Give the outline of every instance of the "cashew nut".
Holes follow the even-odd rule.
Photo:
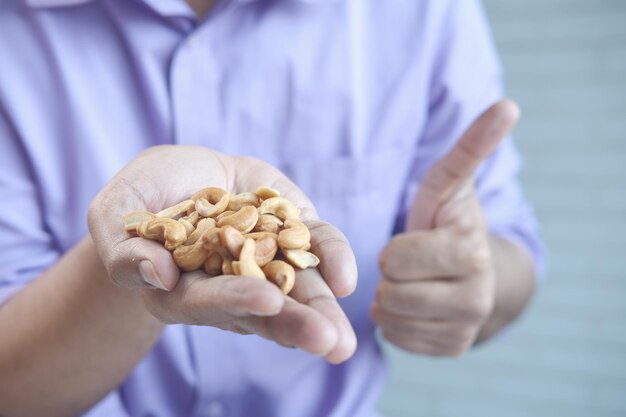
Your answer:
[[[311,235],[306,225],[299,220],[301,210],[288,200],[280,196],[279,191],[269,187],[259,187],[255,193],[246,192],[234,195],[214,186],[199,191],[189,199],[154,214],[146,211],[133,211],[124,216],[124,226],[126,230],[141,237],[161,241],[172,254],[174,261],[182,271],[193,271],[202,268],[210,277],[222,274],[251,276],[271,280],[286,294],[293,288],[295,281],[295,267],[303,269],[317,266],[320,261],[313,253],[309,252]],[[275,260],[280,247],[284,261]]]
[[[203,245],[206,250],[210,252],[214,251],[218,251],[222,248],[219,236],[220,228],[213,228],[207,230],[202,236],[201,240],[203,241]]]
[[[219,253],[215,252],[211,252],[204,263],[203,267],[205,272],[210,276],[216,276],[221,274],[222,270],[223,258]]]
[[[222,244],[234,258],[238,259],[245,239],[241,232],[232,226],[226,225],[221,228],[219,234],[220,240]]]
[[[311,267],[316,267],[320,261],[318,257],[312,253],[304,250],[298,249],[283,249],[282,252],[286,259],[293,265],[301,269],[305,269]]]
[[[267,279],[279,287],[284,294],[288,294],[294,286],[295,282],[295,271],[293,267],[284,261],[276,260],[268,263],[263,269]]]
[[[235,213],[236,211],[231,210],[227,210],[223,212],[214,218],[218,222],[224,217],[228,216]]]
[[[188,236],[192,234],[194,232],[195,228],[193,224],[188,220],[184,218],[180,218],[179,220],[178,218],[178,222],[182,224],[185,228]]]
[[[230,193],[229,193],[222,189],[214,187],[210,187],[202,190],[193,195],[191,199],[195,201],[195,209],[202,217],[214,217],[226,210],[230,199]]]
[[[239,260],[232,262],[232,266],[236,275],[241,275],[255,277],[263,279],[266,279],[265,275],[261,269],[257,264],[254,257],[256,249],[256,244],[254,240],[250,238],[246,238],[242,247]]]
[[[279,197],[281,193],[277,190],[271,187],[266,186],[262,186],[257,189],[255,193],[258,197],[259,199],[264,200],[275,197]]]
[[[147,211],[140,210],[138,211],[133,211],[126,214],[123,218],[126,232],[136,232],[137,227],[142,223],[153,219],[156,217],[154,214]]]
[[[272,236],[267,236],[257,240],[256,243],[256,248],[254,257],[256,262],[259,267],[263,267],[264,266],[274,259],[278,249],[277,239]]]
[[[185,245],[189,245],[193,244],[203,236],[207,231],[216,227],[216,223],[214,219],[210,218],[202,218],[198,223],[194,231],[190,234],[188,238],[184,243]]]
[[[287,219],[284,223],[284,229],[278,234],[278,243],[281,249],[301,249],[310,242],[311,236],[310,232],[306,225],[297,219]]]
[[[203,246],[202,240],[198,239],[194,244],[179,246],[173,252],[173,258],[178,267],[184,271],[189,272],[199,269],[206,261],[209,253]]]
[[[253,233],[248,233],[244,235],[244,237],[249,238],[251,238],[257,241],[260,239],[270,236],[276,239],[278,238],[278,234],[270,232],[251,232]]]
[[[194,207],[195,203],[194,200],[186,200],[168,208],[161,211],[156,214],[157,217],[162,217],[175,219],[185,213],[189,210]]]
[[[136,232],[140,237],[159,241],[164,243],[165,248],[170,251],[183,244],[183,243],[187,238],[187,233],[185,227],[177,221],[169,218],[157,218],[142,223],[137,227]]]
[[[237,211],[241,209],[242,207],[250,205],[257,207],[260,205],[259,199],[255,193],[245,192],[247,193],[242,193],[231,196],[230,201],[228,205],[227,210]]]
[[[283,221],[279,219],[279,218],[272,214],[260,214],[257,223],[253,229],[254,232],[267,232],[278,233],[279,229],[283,225]]]
[[[268,199],[264,200],[258,208],[259,214],[272,214],[284,221],[288,219],[293,218],[297,219],[300,215],[300,210],[290,201],[282,197],[273,197]]]
[[[217,223],[217,227],[222,227],[227,225],[231,225],[242,233],[248,233],[253,229],[257,222],[259,214],[254,206],[245,206],[236,212],[228,216],[221,218]]]
[[[179,220],[183,219],[189,222],[195,227],[198,222],[200,219],[199,213],[196,211],[194,211],[189,214],[185,216],[180,218]]]
[[[236,274],[233,267],[233,259],[230,257],[223,257],[222,268],[222,273],[225,275],[236,275]]]

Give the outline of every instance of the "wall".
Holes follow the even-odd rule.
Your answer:
[[[550,262],[547,280],[526,316],[504,337],[457,360],[417,358],[387,346],[393,372],[391,382],[380,403],[380,410],[388,417],[420,416],[439,417],[458,416],[505,417],[528,416],[626,416],[626,0],[485,0],[485,5],[507,73],[509,95],[521,104],[525,117],[514,135],[527,161],[522,177],[529,198],[534,202],[549,250]]]

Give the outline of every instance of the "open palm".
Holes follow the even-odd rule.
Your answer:
[[[261,161],[245,157],[231,157],[202,147],[160,146],[143,152],[114,177],[93,201],[89,211],[89,227],[100,256],[112,279],[122,286],[141,289],[147,310],[164,322],[206,325],[242,333],[254,333],[287,346],[295,346],[324,357],[336,364],[349,358],[356,348],[356,336],[334,296],[347,296],[354,290],[357,276],[355,258],[343,234],[334,227],[319,220],[311,201],[278,170]],[[278,288],[267,281],[230,276],[209,277],[201,271],[180,274],[169,252],[156,242],[130,236],[124,229],[121,217],[131,210],[145,210],[155,212],[188,198],[199,189],[211,186],[223,188],[233,193],[248,192],[265,185],[275,188],[302,210],[302,218],[311,230],[311,249],[321,260],[319,267],[298,272],[295,286],[289,296],[284,296]],[[163,290],[154,290],[141,275],[155,277]]]

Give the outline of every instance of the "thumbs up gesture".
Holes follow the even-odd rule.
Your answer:
[[[484,161],[516,124],[520,112],[514,103],[506,100],[497,103],[482,114],[469,128],[447,155],[435,163],[423,179],[407,220],[407,232],[394,237],[380,255],[380,265],[383,276],[371,309],[371,317],[381,327],[384,338],[397,346],[411,352],[436,356],[459,356],[474,343],[482,326],[492,313],[496,296],[496,283],[489,236],[485,219],[474,186],[474,175],[479,164]]]

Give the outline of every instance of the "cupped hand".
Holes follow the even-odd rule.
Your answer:
[[[370,315],[380,327],[385,338],[397,346],[410,352],[435,356],[459,356],[475,342],[482,325],[492,312],[495,299],[495,279],[485,218],[474,188],[474,175],[479,164],[485,160],[517,122],[519,111],[515,104],[507,100],[498,102],[479,117],[447,155],[434,164],[423,180],[409,215],[406,232],[395,236],[381,253],[380,262],[383,278],[380,282]]]
[[[228,156],[202,147],[176,146],[159,146],[144,151],[119,172],[94,199],[89,210],[89,229],[99,254],[111,278],[120,285],[141,290],[146,309],[163,322],[212,326],[241,333],[254,333],[283,345],[297,347],[314,354],[324,356],[329,362],[338,363],[348,359],[356,349],[356,339],[352,327],[335,298],[349,295],[356,286],[357,273],[355,259],[349,244],[343,234],[333,226],[320,221],[312,204],[304,194],[278,170],[263,162],[252,158]],[[223,188],[233,193],[253,191],[265,185],[275,188],[302,210],[302,218],[311,230],[311,249],[321,260],[318,268],[298,272],[295,286],[289,296],[284,296],[276,286],[267,281],[239,276],[222,276],[210,278],[202,272],[180,273],[169,252],[160,243],[132,236],[124,230],[122,215],[134,210],[156,212],[189,198],[196,191],[210,186]]]

